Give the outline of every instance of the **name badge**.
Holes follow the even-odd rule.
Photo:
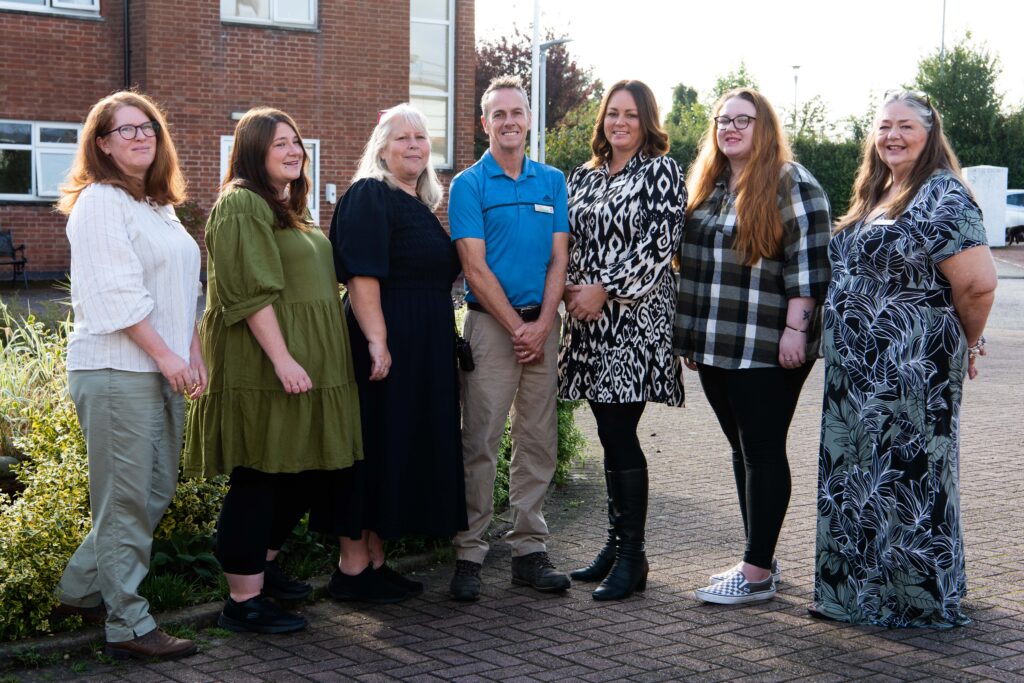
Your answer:
[[[878,219],[874,221],[873,220],[872,225],[881,226],[890,226],[895,224],[897,222],[893,219]]]
[[[539,204],[535,204],[534,207],[535,212],[545,213],[549,214],[553,214],[554,210],[552,206],[541,205]]]

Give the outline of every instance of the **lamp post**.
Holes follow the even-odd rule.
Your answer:
[[[800,65],[793,65],[794,89],[793,121],[792,123],[793,129],[793,134],[795,135],[797,131],[798,113],[798,77]]]
[[[539,44],[539,102],[537,116],[537,126],[538,152],[534,159],[544,164],[546,157],[546,72],[547,52],[550,48],[572,41],[569,37],[553,40]]]

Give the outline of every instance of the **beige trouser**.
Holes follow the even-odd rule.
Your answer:
[[[86,441],[88,454],[90,502],[93,527],[70,560],[56,590],[59,600],[72,606],[89,607],[104,602],[107,608],[106,641],[123,642],[145,634],[156,628],[146,600],[138,594],[138,586],[149,570],[153,533],[176,492],[179,458],[182,442],[184,407],[182,396],[173,393],[168,382],[160,373],[107,370],[70,371],[69,388]]]
[[[545,343],[543,363],[522,365],[517,362],[509,333],[491,316],[483,312],[468,311],[463,331],[472,348],[476,370],[462,374],[462,439],[468,519],[468,530],[457,534],[453,542],[459,559],[482,563],[490,547],[484,537],[493,514],[493,495],[498,450],[506,419],[511,411],[512,460],[510,465],[509,490],[513,529],[505,536],[515,557],[546,550],[544,539],[549,532],[542,513],[543,500],[556,468],[557,450],[557,415],[556,410],[558,319]]]

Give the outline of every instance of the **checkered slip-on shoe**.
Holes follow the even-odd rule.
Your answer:
[[[718,583],[724,580],[733,572],[738,570],[739,564],[731,568],[722,572],[711,575],[709,578],[712,583]],[[781,583],[781,572],[777,559],[773,558],[771,562],[771,568],[772,579],[777,587]]]
[[[748,582],[742,572],[735,570],[726,575],[724,580],[694,591],[695,597],[704,602],[719,604],[737,604],[769,600],[775,596],[777,590],[771,577],[759,582]]]

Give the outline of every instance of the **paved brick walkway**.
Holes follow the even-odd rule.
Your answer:
[[[990,329],[990,355],[982,360],[982,378],[967,384],[963,414],[962,491],[970,593],[965,604],[974,623],[952,631],[915,630],[891,631],[870,627],[851,627],[809,619],[804,609],[812,598],[817,448],[822,376],[820,363],[809,379],[791,431],[790,450],[794,480],[792,501],[778,551],[784,582],[775,601],[744,607],[706,606],[694,600],[691,590],[704,584],[709,573],[734,564],[742,552],[741,527],[725,441],[693,375],[687,377],[688,407],[682,410],[650,405],[640,429],[652,470],[652,490],[649,529],[650,579],[646,593],[619,603],[594,603],[586,585],[577,585],[564,596],[546,596],[509,584],[509,550],[498,542],[484,568],[484,597],[476,604],[457,604],[446,599],[450,568],[436,567],[416,573],[428,585],[424,596],[400,605],[359,609],[325,600],[304,607],[312,628],[298,635],[210,637],[199,655],[171,663],[106,665],[87,658],[84,672],[62,665],[18,673],[27,680],[150,681],[415,681],[722,680],[751,677],[761,680],[979,680],[1024,681],[1024,573],[1020,545],[1024,534],[1024,438],[1022,434],[1024,329]],[[601,539],[603,485],[596,448],[594,455],[548,503],[552,558],[566,569],[592,557]],[[593,444],[597,441],[589,412],[582,410],[578,417]]]

